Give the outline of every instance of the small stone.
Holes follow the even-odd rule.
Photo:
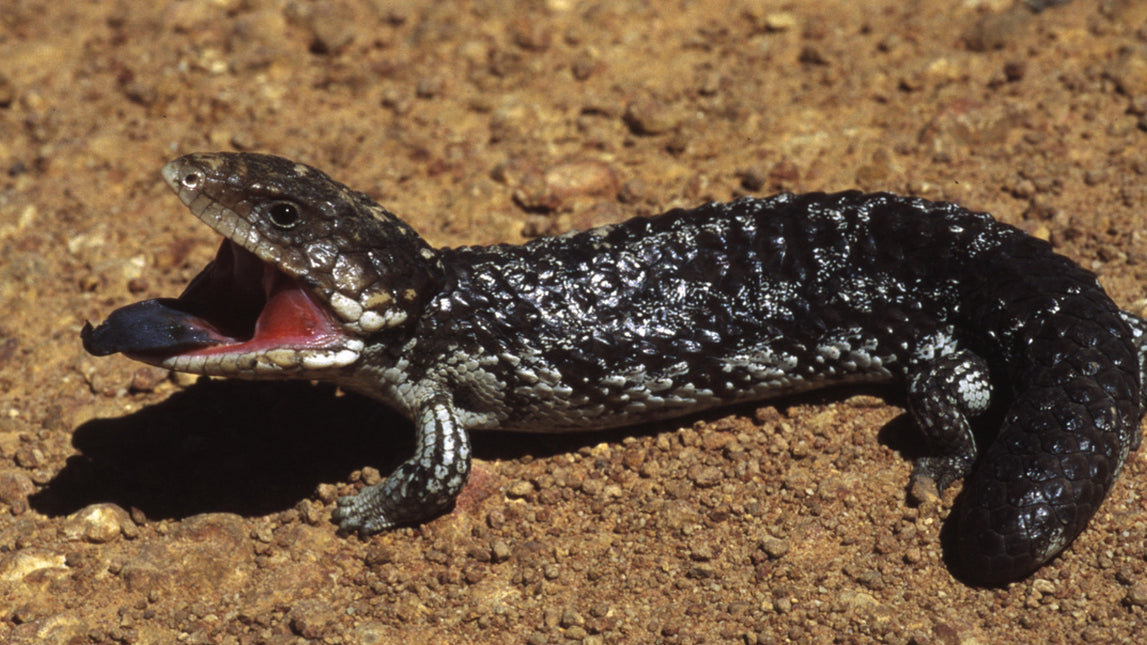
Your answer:
[[[155,86],[138,81],[129,81],[122,86],[121,89],[125,97],[132,102],[146,107],[155,103],[159,96],[158,91]]]
[[[1026,62],[1021,60],[1007,61],[1004,66],[1004,76],[1008,82],[1016,82],[1022,80],[1026,74]]]
[[[766,184],[768,177],[767,173],[763,168],[756,167],[741,170],[737,174],[740,179],[742,188],[749,191],[760,191]]]
[[[1018,39],[1018,31],[1022,28],[1024,17],[1020,12],[1006,12],[998,14],[989,14],[977,22],[964,36],[964,40],[969,50],[975,52],[984,52],[1003,48],[1008,42]]]
[[[512,30],[512,39],[516,45],[528,51],[538,52],[547,50],[552,44],[552,33],[545,22],[523,18],[514,22]]]
[[[860,591],[844,591],[839,597],[840,602],[845,606],[854,611],[863,611],[867,612],[880,607],[880,603],[873,595]]]
[[[940,495],[935,481],[930,477],[920,477],[912,477],[909,492],[909,498],[912,503],[923,506],[926,505],[937,505],[941,500]]]
[[[14,552],[0,553],[0,580],[11,581],[21,581],[26,577],[48,569],[63,569],[66,565],[66,556],[43,548],[31,547]]]
[[[534,486],[530,482],[522,480],[517,480],[511,484],[507,490],[507,496],[514,499],[527,497],[529,495],[534,492]]]
[[[540,174],[524,174],[518,188],[514,193],[514,199],[525,208],[530,210],[553,211],[565,208],[582,198],[611,199],[617,196],[621,185],[609,164],[593,159],[573,159],[553,165]]]
[[[35,492],[36,488],[31,478],[22,470],[0,470],[0,502],[9,506],[15,514],[20,514],[27,510],[28,506],[27,500],[29,496]]]
[[[339,497],[337,485],[326,483],[321,483],[316,488],[315,496],[324,503],[329,504],[335,502]]]
[[[1124,600],[1127,604],[1135,606],[1147,606],[1147,581],[1139,581],[1131,586],[1128,590]]]
[[[308,639],[321,639],[327,627],[335,618],[334,609],[326,603],[318,600],[303,600],[297,602],[291,609],[288,616],[292,630],[297,634]]]
[[[634,471],[639,471],[641,467],[645,462],[647,454],[645,450],[638,448],[629,448],[622,454],[622,464],[627,468]]]
[[[767,536],[760,541],[760,548],[772,559],[777,559],[787,554],[790,548],[790,544],[788,540],[781,539],[771,536]]]
[[[635,134],[644,135],[655,135],[665,133],[678,127],[683,119],[677,110],[661,101],[653,99],[639,99],[629,105],[623,117],[626,123]]]
[[[41,449],[33,445],[27,444],[23,444],[16,450],[15,459],[16,464],[21,467],[30,470],[34,470],[42,467],[46,461],[46,457]]]
[[[418,98],[425,99],[430,99],[442,94],[445,84],[441,77],[433,76],[420,78],[417,82],[415,89],[415,94]]]
[[[711,546],[705,543],[701,543],[692,546],[690,549],[690,559],[700,562],[706,562],[711,560],[715,557]]]
[[[819,47],[810,44],[803,47],[798,56],[798,61],[804,64],[827,66],[832,63],[831,58]]]
[[[596,497],[604,491],[605,484],[599,479],[588,478],[582,482],[581,487],[582,492],[592,497]]]
[[[1105,71],[1106,76],[1112,80],[1120,92],[1128,96],[1134,97],[1147,94],[1147,47],[1140,47],[1127,50],[1107,67]]]
[[[312,39],[310,46],[312,53],[319,54],[327,54],[337,52],[341,50],[352,42],[359,27],[351,9],[345,4],[333,2],[317,2],[314,7],[305,18],[306,27],[310,30]]]
[[[571,73],[576,80],[583,81],[591,77],[594,73],[600,69],[601,65],[598,61],[588,56],[583,56],[574,60],[571,66]]]
[[[492,558],[492,555],[490,546],[482,543],[474,543],[467,548],[467,556],[479,562],[490,562]]]
[[[715,486],[723,480],[723,474],[721,470],[714,466],[700,467],[702,466],[695,466],[689,470],[689,478],[697,487],[704,488]]]
[[[369,486],[377,485],[383,481],[383,477],[378,469],[373,467],[368,466],[361,469],[361,479],[363,483]]]
[[[494,562],[503,562],[507,560],[511,557],[512,552],[509,546],[504,540],[496,539],[490,544],[490,551]]]
[[[621,187],[618,194],[618,200],[625,204],[634,204],[639,203],[648,197],[649,189],[645,182],[639,178],[635,178],[625,182]]]
[[[62,531],[65,538],[72,541],[81,540],[92,543],[107,543],[119,537],[123,531],[123,527],[131,521],[126,511],[117,505],[108,503],[90,505],[68,516],[63,524]]]
[[[797,25],[797,19],[794,14],[787,12],[774,12],[766,15],[764,19],[764,25],[767,30],[771,32],[782,32],[794,29]]]
[[[801,172],[799,166],[794,162],[787,160],[782,160],[772,167],[768,175],[770,181],[777,185],[777,187],[784,188],[790,186],[800,179]]]
[[[140,367],[133,373],[131,381],[129,385],[129,391],[137,393],[148,392],[154,391],[158,384],[165,380],[167,375],[167,371],[152,367]]]
[[[354,629],[352,638],[347,639],[348,642],[353,642],[359,645],[386,645],[401,641],[401,638],[396,627],[392,625],[388,625],[384,623],[371,621],[357,625]]]
[[[1096,625],[1090,625],[1081,632],[1082,642],[1095,643],[1109,642],[1110,638],[1109,634],[1103,628]]]
[[[579,612],[571,608],[567,608],[563,612],[560,618],[559,625],[566,628],[577,626],[585,625],[585,620]]]

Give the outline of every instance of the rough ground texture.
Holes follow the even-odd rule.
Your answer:
[[[369,2],[254,0],[59,3],[6,0],[0,16],[0,558],[0,641],[11,643],[437,643],[1124,642],[1147,627],[1147,462],[1140,450],[1079,542],[1032,578],[997,591],[967,587],[949,573],[941,528],[958,490],[938,499],[905,493],[910,457],[922,449],[894,392],[831,392],[622,432],[566,437],[476,436],[477,470],[456,512],[425,524],[361,540],[339,535],[328,519],[335,497],[384,474],[411,449],[409,425],[371,403],[322,385],[188,380],[117,358],[94,360],[80,350],[79,328],[136,299],[176,294],[212,255],[218,240],[167,193],[156,172],[163,162],[186,151],[235,149],[272,152],[312,164],[389,205],[437,245],[508,242],[714,200],[786,190],[881,189],[961,202],[1028,230],[1095,272],[1118,303],[1137,312],[1147,277],[1147,3],[1130,0],[1079,1],[1037,12],[1005,0],[937,2],[720,0]]]

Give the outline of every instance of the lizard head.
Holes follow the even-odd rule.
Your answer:
[[[97,328],[86,325],[82,333],[85,349],[97,356],[120,352],[139,360],[181,371],[210,374],[252,376],[343,368],[357,362],[369,337],[412,321],[436,287],[443,271],[436,253],[413,229],[363,194],[350,189],[313,168],[278,157],[244,153],[213,153],[187,155],[165,164],[161,175],[192,213],[225,238],[214,260],[198,275],[178,298],[149,300],[119,309]]]

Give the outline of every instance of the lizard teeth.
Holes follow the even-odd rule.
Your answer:
[[[329,298],[329,305],[334,312],[345,321],[352,322],[359,320],[364,317],[364,309],[358,302],[338,292],[333,292]]]
[[[328,351],[316,352],[306,351],[300,352],[302,366],[306,369],[319,369],[341,367],[354,363],[358,357],[358,353],[348,349],[332,352]]]
[[[265,352],[264,355],[274,364],[282,368],[291,368],[296,366],[298,362],[298,353],[292,349],[275,349]]]
[[[375,311],[368,310],[363,312],[359,318],[359,325],[362,330],[368,332],[375,332],[387,326],[387,319]]]
[[[226,354],[207,356],[178,356],[162,363],[167,369],[220,376],[241,376],[245,374],[265,374],[289,372],[297,369],[316,370],[347,367],[359,360],[364,344],[360,341],[354,340],[341,349],[301,349],[279,348],[260,353]]]

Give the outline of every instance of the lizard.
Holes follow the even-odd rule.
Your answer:
[[[179,297],[148,300],[115,310],[100,326],[84,325],[83,346],[94,355],[117,354],[176,371],[227,377],[323,380],[374,397],[414,421],[416,450],[383,481],[338,500],[333,516],[342,529],[367,535],[447,512],[467,480],[471,465],[470,431],[563,432],[620,427],[839,384],[892,383],[904,388],[909,413],[932,450],[914,461],[912,478],[934,482],[940,490],[965,477],[956,519],[956,548],[969,578],[995,586],[1026,577],[1062,551],[1085,529],[1139,440],[1139,422],[1145,410],[1146,321],[1117,307],[1090,272],[1015,227],[959,205],[885,193],[839,192],[736,199],[512,245],[434,248],[394,213],[316,169],[284,158],[252,153],[198,153],[170,161],[161,174],[189,210],[224,238],[216,256]],[[973,422],[998,401],[1006,407],[995,436],[974,432]]]

